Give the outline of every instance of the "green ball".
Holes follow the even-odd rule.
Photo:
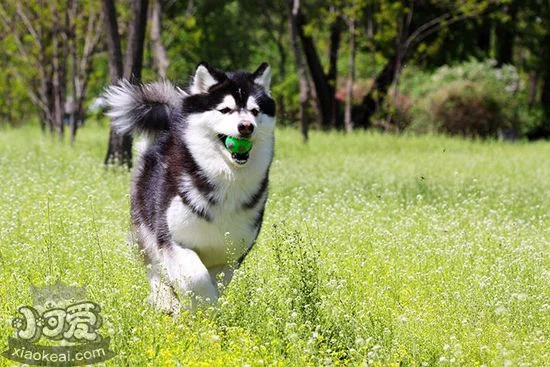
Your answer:
[[[242,154],[246,153],[250,151],[252,147],[252,141],[251,141],[247,139],[236,138],[231,136],[227,136],[225,140],[225,145],[226,147],[231,153]]]

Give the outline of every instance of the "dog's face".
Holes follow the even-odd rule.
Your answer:
[[[196,70],[191,84],[189,88],[189,96],[184,99],[183,111],[186,116],[186,134],[190,135],[190,139],[200,139],[210,153],[215,152],[222,155],[227,161],[234,165],[239,166],[245,165],[251,156],[259,150],[257,146],[268,140],[272,140],[275,120],[275,104],[269,93],[271,74],[269,64],[263,63],[254,73],[240,72],[224,72],[201,62]],[[251,140],[252,144],[250,152],[239,153],[231,152],[226,146],[225,141],[228,136],[234,138]]]

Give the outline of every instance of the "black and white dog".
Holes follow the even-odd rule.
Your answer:
[[[144,134],[146,144],[142,147],[133,179],[131,215],[138,241],[147,257],[151,290],[150,300],[160,311],[177,312],[182,305],[193,309],[203,302],[215,302],[218,298],[218,281],[227,286],[235,268],[242,262],[254,243],[260,230],[267,197],[268,175],[273,156],[274,144],[275,104],[270,95],[270,67],[265,62],[253,73],[241,72],[224,72],[201,62],[198,66],[186,92],[165,81],[142,85],[133,85],[124,81],[109,87],[105,94],[113,124],[120,132],[139,132]],[[245,153],[231,152],[225,143],[227,136],[252,141],[252,149]]]

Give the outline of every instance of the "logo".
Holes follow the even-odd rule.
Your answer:
[[[110,338],[103,338],[98,331],[102,324],[102,319],[100,315],[101,307],[96,303],[86,300],[86,289],[72,286],[64,285],[59,279],[55,284],[38,288],[31,285],[31,291],[33,298],[33,306],[25,306],[19,307],[17,316],[13,318],[12,323],[16,337],[8,338],[8,349],[1,354],[8,359],[30,365],[43,366],[73,366],[90,365],[103,362],[115,356],[114,352],[109,349]]]

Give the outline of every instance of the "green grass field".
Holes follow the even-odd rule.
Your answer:
[[[53,143],[35,128],[0,131],[0,347],[3,351],[14,332],[11,322],[19,306],[32,304],[30,286],[54,282],[58,277],[67,284],[86,285],[89,299],[101,304],[104,323],[99,333],[111,337],[111,346],[119,355],[105,364],[109,366],[313,366],[326,365],[411,366],[547,366],[550,360],[550,144],[464,141],[442,137],[412,137],[357,133],[350,136],[314,133],[308,146],[302,144],[297,131],[277,130],[277,153],[273,164],[267,213],[258,243],[222,297],[217,308],[173,317],[154,312],[147,304],[148,285],[139,250],[126,242],[129,226],[129,174],[123,170],[101,166],[108,132],[91,126],[81,131],[76,146]],[[14,363],[0,356],[0,366],[10,366]]]

